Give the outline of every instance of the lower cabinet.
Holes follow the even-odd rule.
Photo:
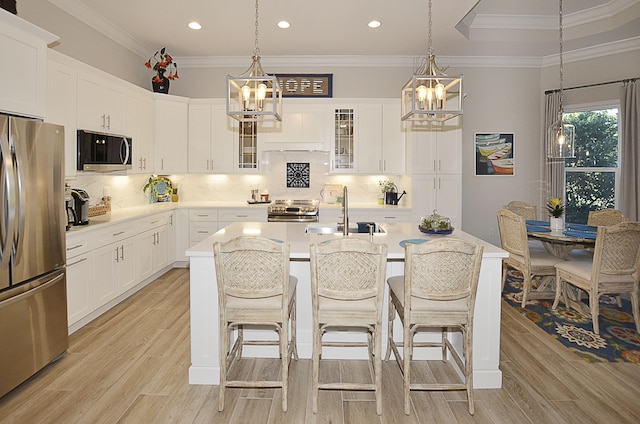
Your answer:
[[[136,245],[134,236],[120,241],[94,250],[94,291],[95,307],[99,307],[105,304],[123,292],[131,288],[137,283],[136,272]]]
[[[68,259],[66,271],[67,285],[67,301],[68,321],[69,325],[76,322],[93,311],[93,274],[94,270],[93,257],[93,252],[88,252]]]
[[[168,266],[174,261],[168,250],[176,242],[171,239],[174,232],[172,211],[108,226],[95,231],[86,230],[78,234],[68,233],[67,238],[67,286],[68,324],[72,332],[124,298],[128,292],[152,278],[154,274]]]

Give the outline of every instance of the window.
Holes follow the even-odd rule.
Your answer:
[[[610,208],[616,208],[619,189],[619,147],[618,124],[618,105],[599,105],[571,111],[564,114],[565,121],[574,125],[576,129],[575,158],[565,159],[565,180],[566,222],[586,223],[589,211]]]

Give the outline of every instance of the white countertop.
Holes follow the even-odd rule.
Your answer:
[[[213,256],[212,246],[215,242],[228,240],[241,235],[255,235],[288,242],[290,246],[290,254],[292,259],[300,259],[304,260],[309,258],[309,245],[338,237],[344,237],[340,234],[305,234],[306,223],[273,223],[251,222],[236,222],[224,228],[186,251],[186,255],[190,257],[201,256]],[[501,258],[508,256],[507,252],[497,247],[460,230],[456,230],[449,236],[423,234],[415,224],[402,223],[400,224],[379,224],[387,233],[373,234],[373,242],[388,244],[388,258],[402,260],[404,256],[404,250],[399,243],[404,240],[415,239],[431,240],[441,237],[453,237],[484,245],[484,258],[492,257]],[[369,234],[352,234],[348,237],[369,238]]]
[[[66,234],[74,234],[94,229],[98,226],[106,224],[113,224],[132,219],[139,218],[171,210],[183,208],[262,208],[266,209],[270,204],[265,203],[255,204],[250,204],[245,201],[199,201],[195,202],[160,202],[120,209],[114,209],[106,214],[89,218],[89,224],[81,226],[72,226]],[[389,205],[380,205],[376,203],[351,203],[349,208],[354,209],[397,210],[412,210],[401,206]],[[320,210],[325,209],[341,209],[341,204],[332,204],[320,203]]]

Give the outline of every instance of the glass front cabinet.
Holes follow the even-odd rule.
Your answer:
[[[333,108],[334,132],[332,154],[332,172],[355,172],[355,131],[354,131],[356,115],[356,110],[353,108]]]

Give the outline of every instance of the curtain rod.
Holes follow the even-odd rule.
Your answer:
[[[624,83],[640,79],[640,77],[635,78],[630,78],[613,81],[597,83],[590,84],[578,86],[573,87],[563,88],[563,91],[570,90],[586,88],[619,83]],[[558,88],[553,90],[549,90],[545,91],[545,95],[556,93],[560,91]]]

